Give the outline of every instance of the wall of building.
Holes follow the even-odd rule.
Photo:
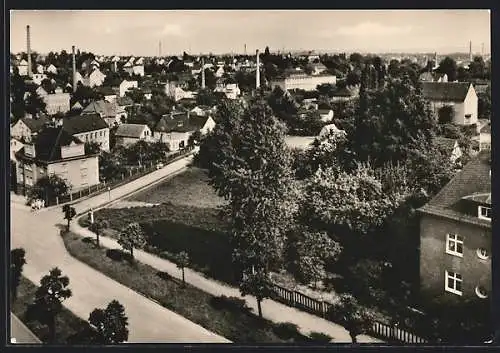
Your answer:
[[[462,274],[462,298],[477,298],[475,291],[476,286],[482,285],[491,295],[491,230],[470,224],[430,215],[422,215],[420,226],[420,274],[421,292],[424,297],[430,298],[445,294],[454,297],[461,298],[455,294],[445,291],[445,270]],[[464,236],[463,258],[446,253],[446,237],[448,233]],[[486,249],[490,257],[487,261],[480,259],[477,254],[478,247]]]
[[[464,108],[464,116],[467,114],[471,114],[471,118],[466,121],[466,124],[477,124],[478,120],[478,99],[477,94],[476,94],[474,89],[470,88],[465,100],[463,110]]]
[[[21,138],[25,138],[27,141],[31,140],[31,131],[26,124],[25,124],[20,120],[14,124],[11,129],[11,136],[14,137],[21,139]]]
[[[188,145],[188,141],[191,134],[191,132],[168,132],[170,133],[162,132],[155,132],[154,135],[155,140],[163,143],[167,144],[170,151],[176,151],[183,147],[185,147]]]
[[[78,138],[83,142],[96,142],[101,144],[101,149],[105,151],[109,151],[110,148],[109,143],[109,128],[104,128],[106,129],[94,130],[96,131],[86,132],[73,135]]]
[[[277,86],[281,87],[284,90],[289,90],[300,89],[308,91],[316,90],[316,86],[323,84],[329,84],[336,85],[336,76],[330,75],[313,76],[307,75],[296,75],[279,80],[272,81],[272,86],[273,88]]]
[[[491,150],[491,133],[480,133],[479,138],[480,151],[481,150]]]
[[[53,115],[59,113],[67,113],[70,109],[70,93],[56,93],[54,94],[50,94],[42,97],[42,98],[46,104],[46,110],[48,114]]]
[[[138,85],[137,81],[124,81],[120,84],[119,89],[119,96],[121,97],[125,96],[126,91],[132,88],[137,88],[138,86]],[[129,73],[131,74],[133,73],[131,68]]]
[[[49,174],[53,173],[66,180],[72,186],[71,190],[74,191],[94,185],[99,184],[99,173],[98,156],[94,157],[90,157],[79,159],[63,161],[58,163],[52,163],[47,166],[47,171]]]

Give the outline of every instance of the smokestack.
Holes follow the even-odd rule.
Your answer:
[[[481,55],[483,58],[484,54],[484,43],[482,43],[481,48]]]
[[[260,64],[259,51],[257,48],[256,53],[256,62],[257,66],[256,71],[256,87],[257,89],[260,88]]]
[[[244,45],[244,54],[246,57],[247,53],[247,47],[245,43]]]
[[[202,77],[201,88],[204,89],[205,89],[205,71],[204,62],[204,58],[202,58],[201,61],[201,71]]]
[[[469,45],[469,61],[472,62],[472,43],[470,40]]]
[[[32,75],[32,68],[31,55],[30,36],[30,26],[28,25],[26,26],[27,36],[27,53],[28,61],[28,75],[31,79]]]
[[[75,50],[75,46],[72,46],[72,66],[73,84],[73,93],[76,92],[77,86],[76,66]]]

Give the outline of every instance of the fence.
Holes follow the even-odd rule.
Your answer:
[[[314,299],[299,292],[290,290],[273,283],[272,288],[274,295],[274,299],[288,305],[299,308],[303,310],[321,317],[326,318],[328,312],[333,305],[327,302]],[[413,344],[421,344],[428,342],[408,331],[402,329],[395,325],[389,325],[378,321],[374,321],[369,333],[382,339],[397,342]]]
[[[110,190],[139,178],[156,170],[157,170],[156,166],[158,162],[151,161],[148,165],[128,168],[128,173],[122,173],[120,178],[114,180],[93,185],[65,195],[53,198],[47,198],[45,201],[45,206],[51,206],[73,201],[87,196],[94,195]],[[169,155],[163,162],[169,164],[181,159],[192,153],[194,148],[189,147],[185,149]]]

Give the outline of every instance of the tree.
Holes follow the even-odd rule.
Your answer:
[[[488,89],[484,92],[478,92],[477,97],[478,95],[478,117],[483,119],[487,119],[490,120],[491,118],[491,90],[489,86]]]
[[[341,247],[339,243],[330,238],[326,232],[311,231],[304,227],[300,227],[289,235],[287,241],[287,252],[290,270],[299,281],[303,283],[308,284],[312,282],[315,288],[318,282],[326,279],[326,262],[336,260],[341,251]]]
[[[480,56],[475,56],[472,61],[469,65],[469,71],[472,78],[479,79],[484,79],[486,75],[486,65],[482,57]]]
[[[201,141],[203,137],[201,132],[198,128],[196,131],[189,136],[188,142],[188,146],[193,146],[197,144]]]
[[[101,150],[101,144],[95,141],[91,141],[89,142],[85,142],[84,146],[85,152],[85,154],[100,154]]]
[[[11,257],[10,266],[10,287],[11,299],[13,300],[17,299],[17,290],[20,282],[21,276],[23,269],[23,267],[26,263],[25,254],[25,250],[22,248],[18,248],[11,250],[10,257]]]
[[[189,265],[189,258],[188,254],[184,251],[181,251],[177,256],[176,262],[179,269],[181,269],[182,273],[182,278],[183,286],[185,283],[185,273],[184,269]]]
[[[278,265],[282,260],[286,232],[295,212],[295,208],[290,154],[285,142],[285,126],[274,117],[270,108],[260,96],[244,107],[237,103],[222,104],[218,110],[218,123],[214,129],[214,145],[218,151],[209,170],[210,183],[221,197],[230,201],[226,211],[230,218],[233,250],[233,261],[242,274],[240,282],[240,290],[243,295],[250,294],[256,296],[261,315],[260,302],[269,296],[267,278],[270,270]]]
[[[64,219],[68,220],[67,221],[67,229],[69,232],[70,227],[70,223],[76,215],[76,211],[75,208],[68,204],[67,204],[62,207],[62,210],[64,214]]]
[[[345,327],[351,337],[353,343],[357,343],[357,336],[367,332],[370,330],[374,320],[374,314],[369,310],[359,305],[355,297],[349,294],[342,294],[339,298],[339,302],[329,310],[328,315],[331,320]]]
[[[349,57],[349,61],[355,65],[359,66],[362,62],[363,60],[363,56],[361,54],[357,53],[352,53]]]
[[[438,109],[438,120],[440,124],[446,124],[451,123],[453,122],[454,114],[454,110],[453,106],[449,105],[446,105]]]
[[[134,258],[133,253],[134,248],[142,249],[146,243],[146,240],[143,231],[141,227],[138,223],[130,223],[121,231],[118,239],[118,243],[124,250],[129,251],[132,258]]]
[[[135,88],[128,90],[126,93],[127,96],[131,98],[134,103],[139,104],[144,100],[144,94],[141,89]]]
[[[56,175],[52,175],[48,176],[45,176],[39,179],[34,186],[30,190],[28,196],[30,200],[37,199],[51,199],[65,195],[69,191],[69,186],[64,179]]]
[[[217,104],[217,98],[211,90],[207,89],[200,89],[197,96],[196,101],[198,105],[203,105],[211,107]]]
[[[437,71],[438,72],[442,74],[446,74],[449,82],[454,82],[457,78],[457,66],[456,61],[449,57],[445,57],[439,64]]]
[[[88,321],[91,326],[96,330],[96,343],[103,344],[116,344],[124,342],[128,340],[129,332],[128,327],[128,319],[125,314],[125,310],[122,304],[121,304],[116,300],[114,300],[109,303],[105,309],[96,308],[90,313]]]
[[[72,94],[70,102],[71,106],[77,102],[81,103],[84,107],[88,104],[93,101],[101,100],[105,97],[103,94],[98,92],[92,88],[84,85],[79,82],[76,91]]]
[[[69,278],[66,276],[62,276],[62,271],[57,267],[50,270],[49,274],[45,276],[41,279],[40,284],[35,293],[34,303],[29,306],[27,314],[28,318],[36,320],[43,324],[47,325],[49,330],[49,342],[54,344],[56,333],[56,317],[63,310],[62,302],[72,296],[72,291],[68,288],[69,282]]]
[[[103,230],[109,227],[109,223],[105,220],[98,219],[89,225],[89,230],[95,233],[96,235],[96,244],[98,248],[100,245],[100,238],[99,238],[102,231]]]

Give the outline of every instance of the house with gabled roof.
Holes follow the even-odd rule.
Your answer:
[[[37,119],[29,118],[25,118],[19,119],[16,123],[11,126],[11,136],[20,140],[28,142],[32,140],[33,136],[37,134],[41,131],[45,124],[49,122],[48,118],[42,117]]]
[[[448,297],[459,302],[469,299],[480,301],[488,300],[491,295],[492,286],[491,279],[492,230],[491,169],[491,151],[482,151],[476,156],[444,186],[442,190],[425,205],[419,209],[420,221],[420,291],[424,298]]]
[[[26,193],[27,190],[35,185],[38,180],[46,176],[57,175],[70,185],[71,191],[75,191],[84,188],[90,187],[99,183],[99,177],[98,154],[85,154],[84,143],[64,130],[62,126],[46,126],[38,135],[34,143],[27,144],[15,154],[18,161],[16,168],[17,188],[18,192]]]
[[[22,59],[17,65],[18,71],[20,76],[27,76],[28,74],[28,62],[24,59]]]
[[[102,150],[109,151],[110,147],[109,140],[109,128],[107,122],[97,114],[80,114],[82,115],[77,115],[66,117],[62,119],[62,125],[65,131],[66,131],[83,142],[86,143],[94,142],[99,144]]]
[[[150,128],[145,124],[121,124],[117,129],[115,133],[116,141],[116,145],[125,146],[129,146],[134,144],[141,140],[148,142],[150,142],[154,139]]]
[[[460,125],[470,125],[477,124],[478,120],[478,97],[472,84],[467,82],[422,82],[422,95],[429,103],[434,114],[438,119],[440,109],[445,106],[451,106],[453,109],[453,123]]]
[[[111,103],[107,101],[103,100],[93,101],[83,109],[81,113],[82,115],[89,114],[98,114],[107,123],[109,127],[112,127],[120,124],[127,119],[127,113],[124,108],[121,107],[115,103]]]
[[[56,67],[52,64],[50,64],[45,70],[45,72],[53,74],[57,74],[58,71]]]

